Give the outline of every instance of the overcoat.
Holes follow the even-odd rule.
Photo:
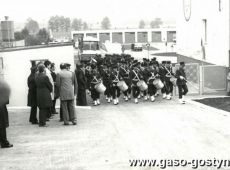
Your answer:
[[[37,94],[36,89],[37,91],[36,86],[35,77],[35,73],[31,73],[28,78],[27,80],[27,84],[29,89],[28,90],[27,105],[28,106],[32,106],[30,107],[34,106],[37,106],[37,96],[36,92]]]
[[[53,87],[50,81],[49,82],[49,78],[43,73],[39,73],[35,76],[35,80],[37,89],[36,93],[37,91],[37,106],[40,108],[48,108],[52,106],[51,91],[52,93]]]

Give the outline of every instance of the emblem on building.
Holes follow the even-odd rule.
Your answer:
[[[184,16],[186,21],[189,21],[191,16],[191,0],[183,0],[183,6]]]

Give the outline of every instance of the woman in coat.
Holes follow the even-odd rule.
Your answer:
[[[53,89],[53,87],[50,81],[49,80],[48,75],[47,77],[44,71],[45,70],[45,66],[42,64],[38,66],[38,71],[40,72],[36,75],[35,79],[37,90],[37,105],[39,108],[39,126],[42,127],[46,126],[46,120],[48,113],[49,115],[50,109],[52,105],[51,93]]]
[[[36,86],[35,79],[36,67],[32,67],[31,69],[31,73],[28,78],[27,80],[27,84],[29,89],[28,90],[28,99],[27,106],[30,106],[31,108],[29,122],[31,122],[33,124],[38,124],[37,115],[37,101],[36,97],[37,99],[36,92]]]

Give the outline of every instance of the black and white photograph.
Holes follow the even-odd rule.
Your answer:
[[[230,170],[230,6],[230,0],[83,0],[2,0],[0,8],[0,170],[164,170]]]

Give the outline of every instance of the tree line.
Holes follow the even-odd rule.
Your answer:
[[[46,44],[53,40],[52,39],[52,38],[49,31],[54,32],[69,32],[72,30],[78,31],[83,30],[94,29],[90,27],[88,23],[80,18],[75,18],[71,20],[70,18],[56,15],[57,16],[51,16],[48,22],[48,27],[46,28],[40,28],[40,27],[37,21],[33,20],[32,18],[28,18],[23,29],[20,31],[15,32],[15,40],[25,40],[26,47],[27,46],[43,44]],[[104,17],[101,22],[101,29],[110,29],[111,27],[111,23],[109,18],[108,17]],[[150,27],[153,28],[159,28],[162,23],[163,23],[161,19],[159,18],[155,18],[154,20],[150,22]],[[139,23],[139,28],[145,28],[147,23],[143,20],[142,19]]]

